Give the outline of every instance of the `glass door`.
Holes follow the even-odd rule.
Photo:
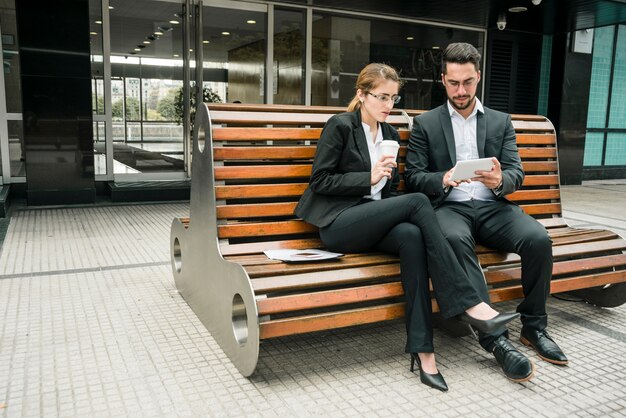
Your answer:
[[[22,109],[20,83],[20,66],[15,8],[15,0],[0,0],[0,32],[1,36],[0,49],[3,60],[3,69],[0,73],[0,183],[25,182],[25,162],[22,116]],[[35,119],[27,117],[27,123],[36,123]]]
[[[90,0],[90,27],[92,66],[92,86],[96,180],[136,181],[184,179],[186,159],[184,143],[183,112],[183,91],[184,75],[189,62],[185,40],[185,0],[136,0],[131,2],[119,0]]]

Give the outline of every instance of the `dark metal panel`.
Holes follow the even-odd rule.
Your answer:
[[[66,0],[54,2],[43,0],[35,0],[27,2],[16,2],[16,10],[21,61],[21,78],[27,182],[27,196],[29,204],[89,203],[95,200],[93,141],[89,46],[88,0]],[[60,27],[64,30],[45,30],[51,27]]]

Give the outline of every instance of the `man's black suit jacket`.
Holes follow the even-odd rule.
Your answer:
[[[452,189],[444,190],[442,183],[443,177],[456,163],[456,152],[453,128],[447,103],[430,111],[415,117],[407,151],[405,177],[405,181],[408,191],[421,192],[429,197],[434,207],[440,205]],[[484,107],[484,114],[477,112],[477,141],[478,153],[481,158],[496,157],[501,165],[503,181],[501,190],[496,194],[497,198],[502,198],[520,188],[524,178],[524,174],[516,143],[516,138],[510,115]]]
[[[295,210],[295,214],[311,224],[321,227],[329,225],[344,210],[357,204],[365,196],[371,193],[371,164],[366,137],[364,132],[359,110],[352,112],[347,112],[335,115],[329,119],[324,128],[318,142],[309,185],[300,200]],[[388,181],[382,191],[383,198],[394,195],[399,181],[398,171],[394,168],[391,181]],[[384,139],[399,141],[399,136],[395,128],[386,123],[380,123]]]

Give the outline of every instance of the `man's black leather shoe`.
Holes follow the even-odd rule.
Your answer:
[[[534,364],[514,347],[506,337],[500,336],[495,342],[492,351],[497,361],[507,378],[515,382],[524,382],[530,380],[534,373]]]
[[[568,359],[560,348],[550,336],[546,330],[538,330],[523,327],[521,332],[520,341],[524,344],[533,348],[537,353],[540,358],[551,363],[559,365],[568,365]]]

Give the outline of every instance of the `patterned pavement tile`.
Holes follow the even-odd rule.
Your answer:
[[[490,354],[485,352],[472,337],[455,338],[436,330],[435,342],[438,364],[451,389],[445,394],[425,387],[409,369],[409,357],[404,352],[404,324],[399,321],[263,341],[257,370],[249,379],[241,376],[176,291],[169,266],[169,227],[172,218],[189,212],[186,203],[83,208],[24,210],[13,214],[0,255],[0,310],[3,319],[0,328],[0,403],[8,406],[0,411],[0,417],[67,416],[260,416],[447,416],[451,417],[534,416],[626,416],[626,356],[626,306],[606,310],[578,302],[549,298],[550,331],[570,358],[570,366],[560,367],[541,361],[533,351],[519,342],[520,323],[510,325],[511,342],[536,363],[536,376],[524,384],[509,383]],[[600,216],[583,205],[566,209],[575,216],[574,222],[585,223]],[[514,310],[515,301],[497,305],[503,310]],[[564,196],[577,196],[580,190],[564,189]]]

